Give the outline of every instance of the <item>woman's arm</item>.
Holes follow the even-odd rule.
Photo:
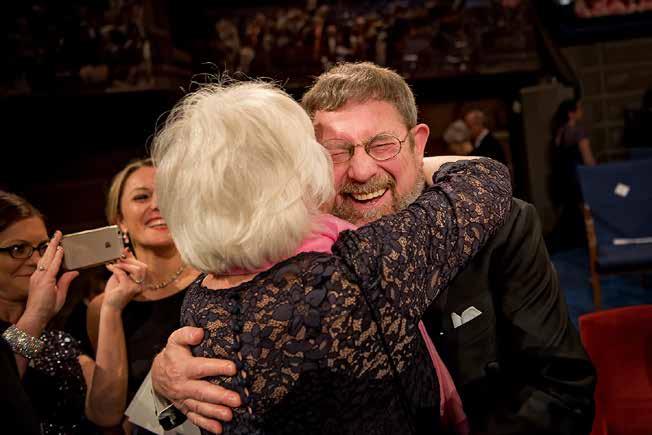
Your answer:
[[[57,275],[60,268],[64,253],[63,248],[59,245],[62,235],[60,231],[56,231],[39,263],[37,270],[30,276],[29,292],[25,310],[15,326],[20,331],[38,339],[48,323],[61,309],[65,301],[68,288],[73,279],[78,276],[78,272],[65,272],[57,281]],[[14,353],[19,375],[21,379],[27,367],[28,359],[18,353]]]
[[[583,164],[588,166],[592,166],[597,165],[591,149],[590,142],[588,138],[584,138],[579,141],[578,145],[582,158]]]
[[[118,425],[121,421],[126,405],[127,385],[128,375],[126,346],[120,311],[103,303],[93,316],[99,319],[96,329],[98,330],[97,339],[93,344],[96,349],[96,360],[90,374],[86,399],[86,415],[95,424],[106,427]]]
[[[86,398],[86,415],[91,421],[100,426],[114,426],[119,424],[122,420],[126,404],[128,381],[128,366],[125,335],[121,315],[124,308],[131,299],[141,291],[141,287],[128,276],[145,277],[146,266],[131,257],[119,263],[108,267],[113,273],[107,284],[104,294],[97,297],[90,304],[88,313],[89,333],[93,346],[96,350],[96,359],[88,380],[88,390]]]
[[[361,286],[387,298],[389,303],[402,309],[404,316],[418,319],[439,293],[479,250],[504,221],[508,215],[511,203],[511,184],[507,167],[493,160],[482,158],[445,165],[435,173],[434,186],[426,190],[417,201],[404,210],[365,226],[354,232],[349,231],[342,233],[332,252],[342,257],[352,270]]]

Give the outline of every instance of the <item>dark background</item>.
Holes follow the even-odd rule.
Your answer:
[[[562,85],[582,96],[595,153],[641,144],[638,112],[643,94],[652,83],[652,21],[650,12],[585,19],[575,16],[573,4],[563,7],[552,1],[366,1],[259,1],[217,2],[196,0],[80,1],[17,1],[3,6],[2,23],[8,31],[1,48],[7,63],[0,76],[0,113],[5,135],[0,187],[24,195],[45,213],[51,226],[68,232],[104,225],[104,200],[111,177],[130,159],[146,156],[148,142],[167,111],[192,86],[224,71],[235,77],[269,77],[283,84],[298,99],[316,75],[339,60],[380,60],[405,76],[415,91],[422,121],[431,125],[428,155],[446,153],[441,136],[446,127],[472,107],[486,111],[492,131],[511,149],[516,194],[535,203],[544,217],[544,230],[553,224],[546,221],[545,202],[536,196],[536,184],[545,182],[531,169],[546,162],[534,162],[524,116],[540,116],[538,135],[547,135],[549,113],[536,113],[536,107],[522,99],[523,89]],[[320,52],[315,54],[315,29],[319,23],[335,28],[339,52],[328,53],[323,39]],[[378,57],[378,37],[385,38],[385,56]],[[258,39],[247,35],[254,22],[259,24]],[[256,53],[250,65],[240,56],[250,50]],[[363,35],[364,48],[354,48],[356,35]],[[237,49],[233,49],[233,32],[238,35]]]

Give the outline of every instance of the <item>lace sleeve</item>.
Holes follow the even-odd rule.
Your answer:
[[[509,173],[504,165],[489,159],[477,159],[446,164],[433,176],[435,185],[424,192],[416,202],[403,211],[376,221],[357,230],[343,232],[333,249],[351,269],[362,289],[373,289],[371,296],[373,300],[381,296],[408,318],[420,318],[427,306],[432,303],[438,294],[480,249],[508,216],[511,202],[511,187]],[[378,301],[378,306],[384,305]]]

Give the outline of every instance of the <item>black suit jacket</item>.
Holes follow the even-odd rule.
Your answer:
[[[515,199],[507,222],[451,284],[438,307],[432,307],[424,318],[424,322],[452,376],[460,393],[473,433],[502,434],[556,434],[580,435],[590,433],[594,412],[595,371],[583,348],[576,330],[570,320],[565,300],[560,291],[558,277],[548,256],[536,211],[532,205]],[[457,328],[452,327],[451,313],[461,314],[471,305],[483,313]]]
[[[488,132],[477,147],[472,151],[470,155],[477,156],[482,156],[491,158],[499,161],[504,164],[508,164],[503,148],[502,144],[495,138],[491,132]]]

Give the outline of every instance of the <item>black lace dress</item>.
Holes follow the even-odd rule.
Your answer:
[[[508,215],[511,197],[509,175],[504,166],[487,159],[445,165],[436,175],[436,184],[404,211],[383,218],[356,231],[344,231],[333,247],[333,254],[305,253],[282,262],[248,282],[227,290],[211,290],[204,287],[201,279],[189,288],[182,309],[182,324],[200,326],[205,329],[204,341],[192,350],[196,356],[232,359],[238,368],[237,376],[212,378],[215,383],[240,392],[244,406],[235,410],[232,422],[224,425],[224,433],[371,434],[438,433],[438,385],[432,364],[422,363],[427,357],[419,337],[418,322],[423,313],[453,277],[481,247]]]

